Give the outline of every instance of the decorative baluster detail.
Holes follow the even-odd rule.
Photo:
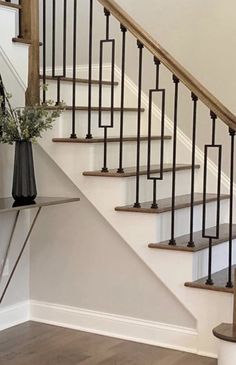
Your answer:
[[[173,81],[175,86],[174,103],[174,116],[173,137],[173,163],[172,184],[172,200],[171,221],[171,238],[169,242],[170,245],[176,245],[175,234],[175,203],[176,183],[176,163],[177,157],[176,159],[177,149],[177,130],[178,124],[177,126],[178,118],[178,104],[179,88],[179,84],[180,80],[174,75],[173,76]]]
[[[195,160],[196,140],[196,131],[197,111],[197,105],[198,99],[196,95],[192,93],[193,107],[193,121],[192,142],[192,158],[191,179],[191,192],[190,213],[190,239],[188,243],[188,247],[195,247],[193,236],[194,215],[194,199],[195,179]]]
[[[151,208],[156,209],[158,208],[157,199],[157,180],[163,180],[163,175],[164,153],[164,134],[165,112],[165,90],[159,88],[159,81],[160,61],[156,58],[154,58],[154,62],[156,66],[156,85],[155,89],[151,89],[149,92],[149,106],[148,129],[148,161],[147,176],[148,180],[153,180],[153,200]],[[162,98],[161,129],[160,154],[160,173],[159,177],[151,177],[151,156],[152,155],[151,151],[152,129],[152,112],[153,96],[156,92],[156,94],[161,94]]]
[[[93,52],[93,0],[90,0],[89,19],[89,62],[88,81],[89,79],[88,88],[88,131],[86,137],[86,139],[92,139],[93,137],[91,132],[91,128],[92,108],[92,72]]]
[[[234,166],[235,156],[234,158],[235,150],[235,134],[236,134],[235,130],[229,128],[229,132],[231,140],[231,146],[230,167],[230,193],[229,214],[229,255],[228,260],[229,258],[228,271],[228,281],[226,285],[226,287],[231,288],[233,287],[232,272],[232,260],[233,240],[233,212],[234,198],[234,194],[233,189],[234,191]]]
[[[119,152],[119,167],[117,171],[117,173],[124,173],[123,164],[123,142],[124,122],[124,108],[125,88],[125,69],[126,63],[125,65],[126,57],[126,37],[127,29],[122,25],[121,24],[122,38],[122,63],[121,70],[122,68],[121,77],[121,103],[120,124],[120,140],[119,145],[120,143]]]
[[[211,145],[205,145],[204,160],[204,165],[203,188],[203,238],[207,238],[209,241],[208,267],[208,277],[205,285],[214,285],[212,278],[212,247],[214,239],[219,239],[220,215],[220,205],[221,183],[221,174],[222,152],[222,145],[216,145],[215,141],[216,137],[216,123],[217,117],[215,113],[211,112],[212,126],[212,141]],[[207,188],[208,156],[208,149],[218,149],[218,167],[217,190],[217,195],[216,218],[216,230],[215,234],[206,234],[207,225],[206,222],[207,217],[206,210],[207,202],[206,204]]]
[[[141,127],[141,104],[142,86],[143,56],[143,48],[144,48],[143,44],[139,41],[137,41],[137,45],[139,50],[139,58],[138,79],[138,108],[137,129],[137,151],[136,172],[136,200],[134,204],[134,208],[140,208],[141,206],[139,199],[140,179],[140,147]]]
[[[73,139],[76,139],[77,137],[75,130],[76,107],[76,76],[77,56],[77,0],[74,0],[74,10],[73,29],[73,76],[72,95],[72,132],[70,137]]]
[[[108,129],[113,128],[114,124],[114,96],[115,62],[115,40],[110,38],[110,12],[106,9],[104,9],[104,13],[106,18],[106,39],[100,41],[100,54],[99,77],[99,128],[104,128],[104,156],[103,167],[101,171],[105,173],[109,172],[107,165],[107,147]],[[102,103],[103,89],[102,85],[103,77],[103,56],[104,44],[109,44],[110,43],[112,48],[111,53],[111,107],[110,120],[110,124],[104,125],[102,122]]]

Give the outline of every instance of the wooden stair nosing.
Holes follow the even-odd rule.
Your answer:
[[[21,5],[11,3],[0,0],[0,6],[3,6],[16,9],[20,10],[21,9]]]
[[[236,343],[236,326],[235,324],[223,323],[212,330],[215,337],[219,339],[227,342]]]
[[[75,109],[77,111],[83,111],[87,112],[89,109],[87,106],[76,106]],[[138,112],[138,108],[125,107],[123,110],[125,111],[123,112]],[[111,108],[109,107],[102,107],[102,112],[111,112]],[[56,110],[60,107],[56,106],[49,106],[45,109],[52,110]],[[73,108],[72,106],[65,106],[64,110],[70,111],[74,109]],[[91,110],[94,112],[99,112],[99,107],[92,107]],[[122,108],[118,107],[114,107],[114,112],[120,112]],[[143,112],[146,110],[143,108],[141,108],[141,112]]]
[[[189,239],[189,234],[181,236],[176,238],[176,246],[169,245],[169,241],[165,241],[155,244],[151,243],[147,246],[150,248],[178,251],[191,252],[196,252],[200,251],[209,247],[209,239],[202,237],[202,231],[197,231],[199,232],[194,232],[194,237],[195,247],[187,247]],[[212,245],[215,246],[228,241],[229,235],[229,224],[220,224],[220,235],[219,239],[212,240]],[[206,234],[210,235],[210,234],[214,235],[216,227],[211,227],[206,230]],[[236,239],[236,223],[233,227],[233,239]]]
[[[85,176],[108,177],[124,178],[137,176],[136,175],[136,169],[135,167],[132,167],[128,168],[124,168],[124,173],[117,173],[117,169],[112,169],[108,172],[94,171],[87,171],[82,174]],[[191,165],[185,164],[178,164],[176,167],[176,171],[180,171],[189,170],[191,169]],[[158,165],[154,165],[152,166],[151,167],[151,174],[156,174],[160,173],[160,166]],[[173,170],[173,168],[172,164],[164,164],[164,170],[163,170],[165,173],[174,171]],[[146,175],[147,173],[147,167],[145,166],[141,166],[140,169],[140,175]],[[199,167],[201,166],[196,164],[195,167],[196,169],[201,168]]]
[[[32,41],[29,39],[22,38],[18,37],[14,37],[13,39],[12,37],[12,41],[15,43],[18,43],[30,45],[32,44]],[[42,46],[42,42],[39,42],[39,46]]]
[[[164,198],[166,199],[161,199],[156,203],[160,206],[156,209],[151,208],[152,202],[147,202],[141,203],[141,208],[135,208],[131,205],[120,207],[116,207],[115,210],[121,212],[139,213],[154,214],[160,214],[164,213],[169,212],[172,210],[172,199],[170,198]],[[176,196],[176,203],[175,210],[183,209],[191,207],[190,206],[190,194],[185,194],[187,195]],[[202,193],[195,193],[194,200],[194,206],[197,206],[203,204],[203,197]],[[217,199],[217,195],[215,194],[207,194],[207,198],[206,199],[207,203],[215,202]],[[229,199],[229,195],[221,195],[221,200],[224,200]]]
[[[67,77],[55,76],[46,75],[46,80],[57,81],[58,77],[60,77],[60,80],[64,82],[73,82],[73,78],[71,77]],[[87,79],[80,78],[76,78],[76,83],[87,84],[89,83],[89,80]],[[108,81],[102,81],[102,85],[112,86],[112,82]],[[91,84],[98,85],[100,84],[100,81],[98,80],[92,80]],[[118,82],[114,82],[114,86],[118,86],[119,84]],[[43,75],[40,75],[40,79],[43,79]]]
[[[215,284],[213,285],[206,285],[205,283],[207,279],[207,277],[202,278],[192,282],[187,282],[186,281],[185,286],[191,288],[207,290],[221,292],[230,293],[234,294],[234,289],[232,288],[228,288],[227,289],[226,284],[228,280],[228,268],[222,270],[212,274],[212,278]],[[235,264],[233,267],[232,265],[232,276],[233,278],[235,267],[236,269],[236,265]]]
[[[91,139],[81,138],[74,138],[76,139],[70,138],[53,138],[52,141],[58,143],[86,143],[90,144],[97,143],[104,143],[104,138],[95,137]],[[116,143],[120,142],[120,138],[118,137],[109,137],[107,140],[108,143]],[[135,142],[137,141],[137,137],[124,137],[123,140],[123,142]],[[150,138],[153,141],[157,141],[161,140],[161,136],[155,136]],[[139,139],[142,141],[148,141],[148,137],[143,136]],[[166,140],[170,140],[173,138],[170,136],[165,136],[164,139]]]

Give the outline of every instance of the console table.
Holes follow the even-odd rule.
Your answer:
[[[0,268],[0,284],[1,284],[4,272],[11,246],[13,238],[18,221],[21,210],[32,209],[37,209],[36,214],[28,230],[27,235],[23,243],[22,242],[22,247],[8,278],[7,282],[4,287],[1,295],[0,296],[0,305],[4,298],[10,283],[17,267],[23,254],[37,220],[41,211],[45,207],[65,204],[77,202],[81,199],[77,198],[72,198],[50,197],[37,197],[33,203],[27,204],[18,204],[11,198],[0,198],[0,213],[11,212],[15,211],[16,214],[11,232],[9,240],[7,243],[6,252],[5,251],[3,262]]]

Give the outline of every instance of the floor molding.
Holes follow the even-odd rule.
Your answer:
[[[30,302],[28,301],[24,301],[26,302],[21,302],[15,305],[4,307],[6,308],[0,309],[0,331],[1,331],[19,324],[26,322],[30,320]]]
[[[195,329],[188,328],[171,325],[149,321],[117,315],[110,314],[61,305],[35,301],[31,301],[31,320],[34,321],[83,331],[132,341],[147,344],[184,351],[186,352],[197,353],[197,345],[198,335]]]

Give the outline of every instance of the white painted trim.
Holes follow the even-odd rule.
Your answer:
[[[11,62],[7,55],[4,51],[2,47],[0,45],[0,55],[7,66],[11,72],[14,76],[14,77],[22,89],[24,91],[25,91],[27,87],[23,80],[22,79],[20,75],[17,71],[14,66]]]
[[[28,301],[24,301],[26,302],[21,302],[17,304],[10,306],[4,308],[0,310],[0,331],[14,326],[25,322],[30,320],[30,302]]]
[[[192,353],[197,353],[197,346],[198,334],[196,329],[188,328],[155,322],[134,318],[119,315],[100,312],[73,307],[36,301],[31,301],[31,320],[34,321],[83,331],[132,341],[142,343],[169,348]],[[211,357],[215,355],[210,354]]]

